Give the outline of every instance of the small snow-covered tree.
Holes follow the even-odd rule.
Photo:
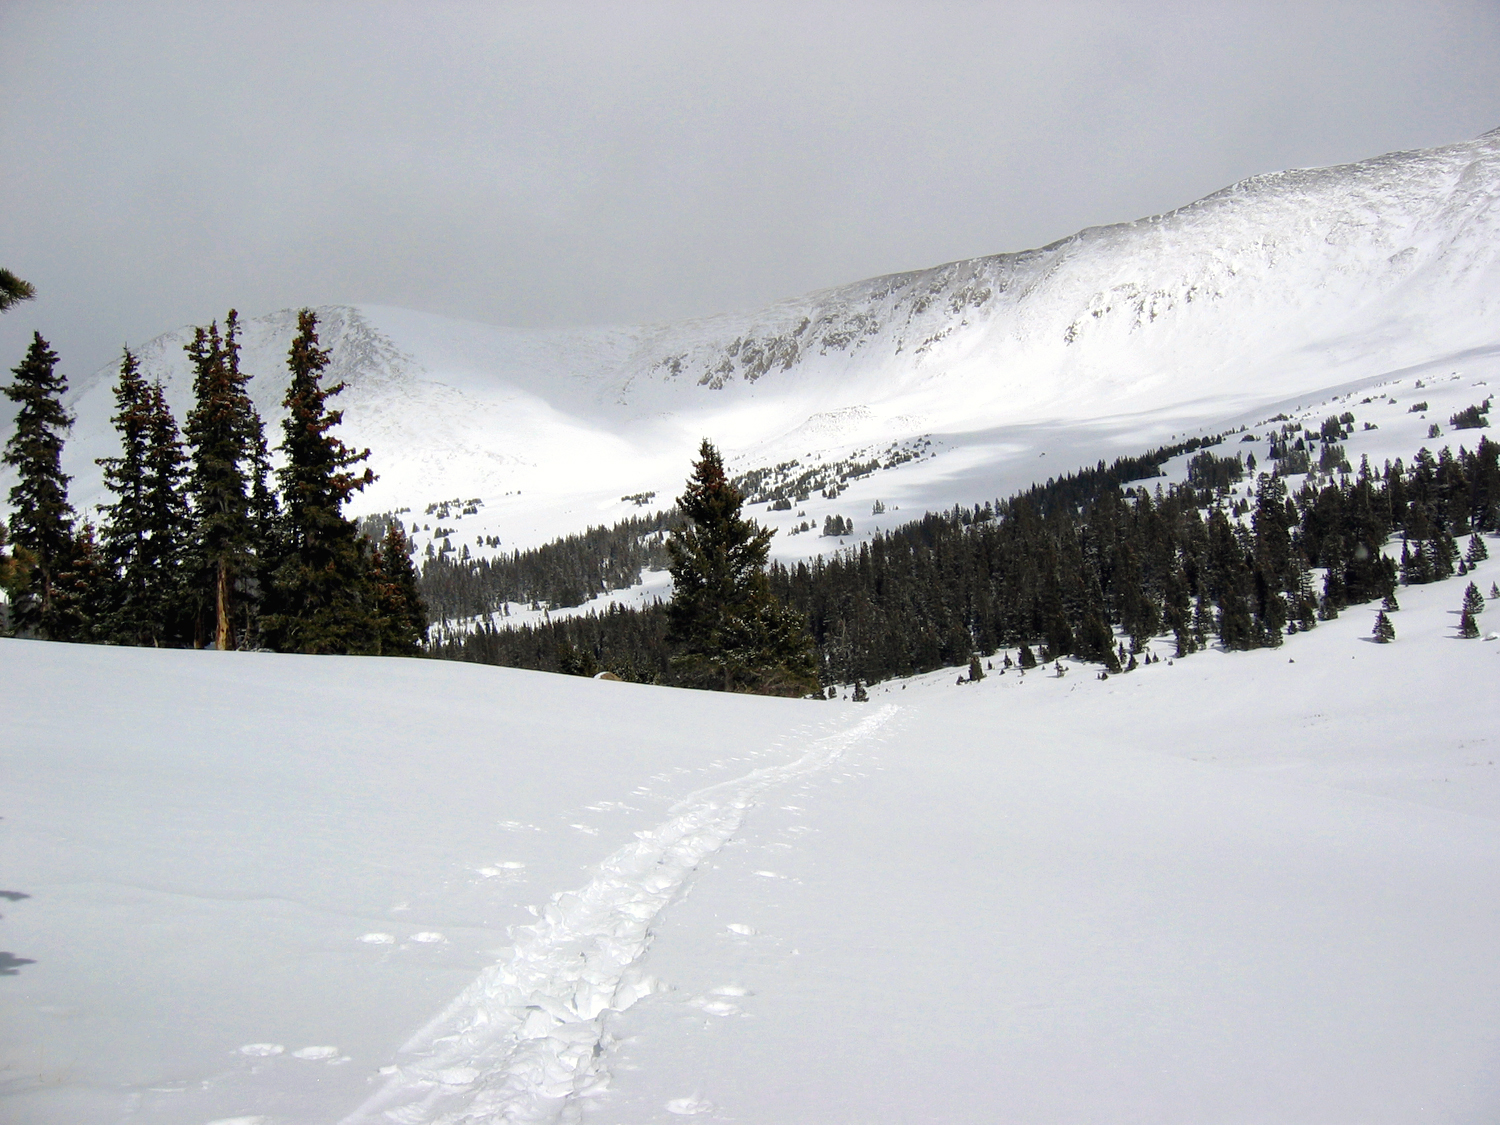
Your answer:
[[[1378,643],[1389,643],[1395,639],[1395,629],[1386,614],[1383,610],[1378,612],[1373,631],[1373,636]]]
[[[1475,584],[1471,581],[1464,592],[1462,608],[1464,612],[1476,616],[1484,611],[1485,605],[1485,599]]]
[[[1459,634],[1461,638],[1471,639],[1479,636],[1479,630],[1473,615],[1466,609],[1461,612],[1459,628]]]

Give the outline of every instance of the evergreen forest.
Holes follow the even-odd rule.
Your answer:
[[[232,309],[223,322],[196,329],[186,349],[194,375],[194,404],[180,428],[159,383],[147,383],[129,349],[123,354],[114,391],[119,454],[99,461],[111,502],[103,506],[98,526],[79,519],[68,498],[69,477],[60,470],[64,437],[72,421],[62,404],[68,386],[56,354],[38,333],[4,392],[17,407],[16,427],[2,455],[19,479],[9,493],[10,520],[0,532],[0,580],[9,597],[9,632],[48,640],[149,646],[385,655],[418,655],[428,624],[409,543],[396,523],[376,542],[342,513],[351,496],[374,480],[366,451],[349,450],[332,432],[343,416],[327,404],[343,387],[322,382],[330,355],[318,345],[316,315],[303,309],[287,360],[290,374],[278,469],[273,471],[265,428],[247,391],[250,376],[239,367],[239,319]],[[8,282],[6,292],[24,300],[30,292]]]

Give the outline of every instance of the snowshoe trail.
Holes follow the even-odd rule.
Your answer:
[[[518,928],[510,955],[486,970],[440,1014],[406,1043],[387,1083],[340,1125],[476,1125],[480,1123],[577,1121],[583,1110],[580,1101],[607,1088],[607,1018],[653,992],[656,984],[638,965],[651,943],[653,923],[662,909],[675,900],[700,863],[730,840],[759,794],[825,768],[889,722],[900,709],[888,704],[845,730],[817,739],[800,758],[783,765],[763,768],[690,794],[669,810],[671,818],[603,860],[590,882],[579,890],[554,895],[535,925]]]

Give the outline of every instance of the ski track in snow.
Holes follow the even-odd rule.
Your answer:
[[[553,896],[537,924],[520,928],[510,956],[485,970],[449,1007],[405,1044],[386,1084],[340,1125],[475,1125],[505,1122],[574,1122],[582,1116],[581,1100],[607,1089],[607,1017],[655,991],[655,981],[638,967],[652,940],[652,925],[662,909],[676,899],[700,863],[730,840],[759,794],[826,768],[887,723],[901,708],[887,704],[848,729],[819,739],[796,761],[755,771],[690,794],[669,810],[670,818],[605,859],[585,888]]]

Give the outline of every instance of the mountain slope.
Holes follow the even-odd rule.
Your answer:
[[[381,307],[319,309],[324,339],[350,389],[342,401],[350,440],[372,447],[381,481],[362,501],[371,510],[456,498],[483,498],[506,545],[521,545],[615,515],[623,493],[675,491],[697,439],[709,434],[744,468],[794,458],[831,457],[924,436],[986,496],[1036,476],[1036,448],[1059,454],[1036,436],[1088,422],[1087,440],[1065,443],[1064,455],[1087,461],[1122,450],[1121,422],[1134,442],[1219,423],[1277,401],[1381,377],[1402,368],[1497,353],[1500,280],[1500,129],[1468,142],[1329,168],[1260,175],[1165,215],[1085,231],[1039,250],[977,258],[815,293],[761,310],[663,326],[545,331],[502,329]],[[113,452],[108,423],[113,369],[77,381],[78,426],[67,456],[82,504],[100,499],[94,458]],[[263,414],[277,417],[294,314],[284,310],[247,322],[244,356]],[[140,349],[146,372],[165,381],[179,416],[189,405],[184,328]],[[912,496],[913,503],[948,503],[973,496]]]

